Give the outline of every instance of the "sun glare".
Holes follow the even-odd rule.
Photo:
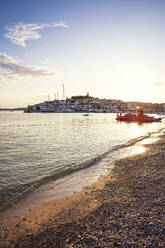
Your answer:
[[[136,123],[130,123],[131,127],[130,125],[129,131],[130,129],[130,133],[129,136],[130,134],[130,139],[133,139],[142,135],[141,129],[139,125]]]

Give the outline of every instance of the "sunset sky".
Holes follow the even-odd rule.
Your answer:
[[[30,104],[38,103],[48,99],[48,94],[53,101],[56,92],[62,99],[62,85],[65,84],[65,95],[69,97],[73,95],[85,95],[88,91],[91,96],[128,101],[165,102],[165,0],[32,0],[0,0],[0,108],[7,107],[24,107]]]

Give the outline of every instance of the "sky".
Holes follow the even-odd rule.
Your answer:
[[[124,101],[136,101],[165,103],[165,51],[164,47],[165,41],[165,0],[27,0],[0,0],[0,108],[26,107],[26,106],[42,102],[49,99],[52,100],[58,95],[59,100],[63,98],[63,83],[64,85],[64,97],[70,97],[74,95],[86,95],[88,91],[91,96],[110,99],[120,99]]]

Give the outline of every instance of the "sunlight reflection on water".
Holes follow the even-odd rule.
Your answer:
[[[143,135],[143,134],[142,130],[141,125],[140,125],[136,123],[131,123],[130,127],[129,132],[130,139],[136,138],[137,137]]]

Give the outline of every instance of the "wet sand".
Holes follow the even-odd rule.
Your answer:
[[[117,161],[112,173],[105,177],[100,178],[97,182],[79,193],[74,194],[45,204],[32,211],[25,217],[17,220],[9,226],[4,226],[0,235],[0,247],[77,247],[165,247],[165,152],[165,136],[161,136],[160,140],[154,144],[146,145],[148,149],[145,153],[127,158]]]

